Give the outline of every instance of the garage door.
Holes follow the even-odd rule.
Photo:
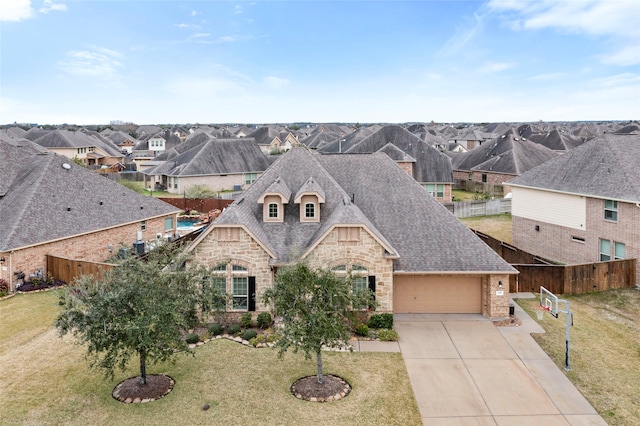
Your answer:
[[[402,275],[394,277],[393,301],[395,313],[482,313],[481,277],[449,277],[427,276],[408,276]]]

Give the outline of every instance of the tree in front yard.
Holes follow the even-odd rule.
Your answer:
[[[87,357],[92,361],[91,366],[104,370],[106,377],[113,377],[116,368],[124,369],[133,356],[138,355],[140,370],[139,384],[144,386],[147,381],[146,364],[170,360],[180,352],[189,352],[182,333],[198,323],[198,309],[202,304],[203,289],[202,285],[204,273],[200,267],[184,268],[185,257],[179,252],[179,248],[164,245],[150,252],[146,259],[130,256],[120,265],[105,272],[101,278],[85,275],[81,276],[60,299],[62,310],[54,323],[61,336],[69,333],[78,338],[78,343],[87,345]]]
[[[323,384],[322,349],[336,349],[349,347],[350,331],[350,321],[353,317],[353,307],[373,306],[373,296],[370,290],[353,291],[350,278],[339,278],[330,271],[321,269],[313,269],[303,262],[299,262],[290,266],[280,269],[275,278],[275,285],[263,293],[262,298],[264,303],[272,305],[277,316],[282,316],[284,327],[281,339],[276,343],[281,357],[290,347],[295,353],[299,350],[303,351],[306,359],[310,359],[312,355],[316,355],[317,367],[317,382]]]

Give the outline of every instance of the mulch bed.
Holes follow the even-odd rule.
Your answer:
[[[141,385],[139,381],[140,377],[138,376],[126,379],[117,385],[112,392],[113,398],[121,402],[128,403],[141,403],[154,401],[163,397],[169,393],[173,388],[176,381],[167,375],[146,375],[147,384]]]
[[[291,392],[296,398],[313,402],[329,402],[338,400],[343,398],[349,394],[351,390],[350,384],[340,377],[331,375],[323,375],[323,384],[318,383],[316,375],[301,378],[291,385]]]
[[[515,315],[511,315],[508,319],[493,321],[494,325],[500,327],[512,327],[521,326],[522,324],[521,320],[516,316]]]

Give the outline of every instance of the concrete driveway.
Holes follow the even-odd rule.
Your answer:
[[[393,327],[399,334],[399,348],[402,353],[424,425],[541,425],[607,425],[573,385],[530,336],[530,332],[543,332],[539,325],[516,305],[516,314],[524,324],[519,327],[497,327],[490,321],[480,315],[429,315],[395,314]]]

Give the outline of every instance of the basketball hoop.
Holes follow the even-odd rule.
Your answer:
[[[551,309],[547,306],[535,306],[536,314],[538,320],[542,320],[544,316],[544,313],[550,310]]]

